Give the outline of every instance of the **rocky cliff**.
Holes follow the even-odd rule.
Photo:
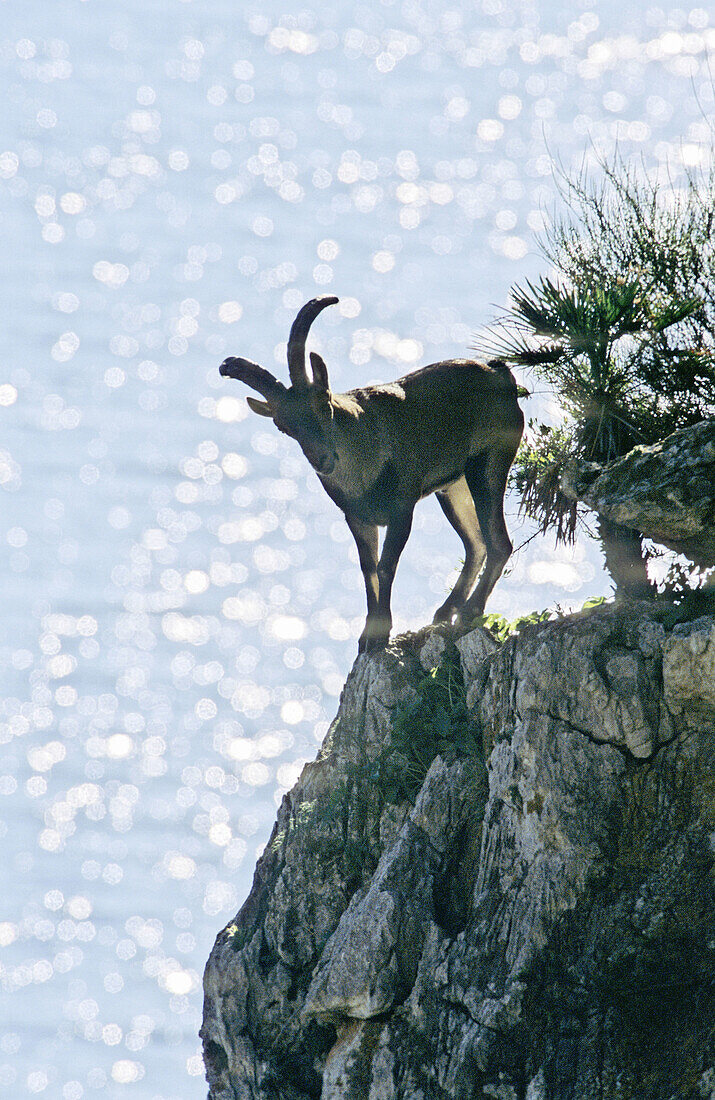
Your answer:
[[[386,651],[357,659],[322,751],[285,798],[247,902],[219,935],[206,968],[203,1038],[211,1100],[448,1100],[662,1100],[715,1097],[715,616],[651,603],[608,605],[527,627],[501,644],[482,628],[465,633],[437,629],[398,639]]]
[[[567,495],[588,505],[606,519],[637,531],[705,566],[715,565],[715,418],[676,432],[655,445],[634,447],[626,456],[604,467],[583,462],[568,469],[560,485]]]

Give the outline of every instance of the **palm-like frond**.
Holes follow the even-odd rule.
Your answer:
[[[592,409],[596,406],[598,423],[623,417],[615,408],[639,402],[643,396],[643,382],[634,368],[639,357],[633,351],[643,343],[656,340],[670,328],[691,316],[699,307],[700,301],[693,297],[677,301],[652,291],[652,286],[642,279],[612,279],[603,285],[570,287],[543,277],[536,283],[529,281],[512,289],[513,305],[480,340],[476,347],[511,362],[535,367],[558,386],[565,402],[575,416],[593,420]],[[617,345],[627,337],[632,346],[631,353],[614,353]],[[612,455],[617,435],[625,442],[623,433],[608,431],[612,437],[604,451]]]
[[[510,474],[510,483],[521,495],[521,513],[537,522],[542,533],[551,529],[555,531],[557,542],[572,543],[575,539],[579,518],[579,511],[577,502],[565,496],[560,487],[560,480],[567,462],[574,457],[576,445],[573,435],[568,429],[536,425],[532,420],[526,437],[520,447]]]
[[[572,421],[565,434],[543,427],[523,445],[513,466],[512,483],[521,492],[523,510],[563,541],[573,537],[579,512],[560,492],[560,473],[568,457],[606,463],[628,452],[636,443],[649,443],[715,413],[715,251],[711,244],[715,221],[715,166],[701,176],[689,175],[679,191],[656,182],[645,171],[626,164],[616,155],[612,163],[601,162],[602,182],[594,187],[584,172],[572,177],[561,171],[561,190],[567,213],[548,228],[540,247],[559,275],[513,286],[511,306],[476,344],[507,361],[533,367],[540,376],[552,384]]]
[[[700,299],[692,297],[679,301],[656,302],[641,280],[615,281],[605,286],[571,288],[542,277],[537,285],[527,280],[525,288],[517,285],[511,291],[513,305],[477,345],[479,349],[490,347],[511,362],[548,363],[567,356],[604,354],[620,337],[642,333],[659,333],[691,316],[700,306]]]
[[[640,285],[636,282],[607,287],[573,288],[555,284],[547,278],[542,278],[539,286],[527,281],[527,291],[517,286],[511,291],[514,302],[513,314],[536,334],[562,340],[568,344],[572,352],[587,351],[607,338],[614,339],[621,335],[637,331],[645,326],[648,320],[640,293]]]
[[[526,289],[516,286],[512,290],[513,306],[511,316],[521,332],[558,341],[573,355],[585,353],[611,345],[623,336],[651,332],[661,332],[693,314],[700,304],[700,299],[692,298],[658,304],[650,294],[651,288],[639,280],[627,282],[616,281],[604,286],[568,288],[543,277],[537,286],[527,280]]]
[[[497,320],[489,329],[475,335],[471,348],[483,359],[501,359],[514,364],[530,367],[557,363],[563,359],[567,353],[561,345],[537,340],[528,332],[516,325],[514,318],[507,316]]]
[[[698,297],[690,297],[680,301],[671,301],[659,310],[652,310],[650,328],[654,333],[660,333],[694,315],[701,308],[702,300]]]

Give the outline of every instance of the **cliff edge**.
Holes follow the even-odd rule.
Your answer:
[[[203,1036],[210,1100],[593,1100],[715,1098],[715,616],[651,603],[621,603],[534,624],[499,645],[482,627],[463,634],[442,627],[398,639],[384,652],[359,657],[345,685],[338,713],[318,757],[284,799],[246,904],[217,939],[206,968]]]

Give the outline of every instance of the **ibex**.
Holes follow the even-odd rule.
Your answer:
[[[342,511],[356,543],[367,594],[367,618],[359,643],[359,653],[387,645],[392,623],[390,604],[394,573],[411,528],[414,507],[421,498],[435,492],[444,513],[464,543],[464,565],[452,592],[435,614],[433,622],[449,622],[456,616],[465,624],[484,611],[485,604],[513,549],[504,521],[503,502],[507,476],[521,438],[524,423],[514,379],[505,363],[494,359],[487,365],[460,359],[435,363],[389,384],[372,385],[336,395],[330,392],[326,365],[320,356],[311,352],[312,379],[306,373],[305,344],[310,325],[324,308],[338,302],[337,297],[321,296],[302,306],[291,328],[287,352],[291,386],[287,388],[262,367],[242,358],[228,357],[219,368],[222,375],[238,379],[262,395],[264,401],[246,398],[253,412],[272,418],[278,430],[296,439],[326,491]],[[378,556],[378,528],[387,527],[382,551]],[[483,570],[473,595],[469,595],[482,566]]]

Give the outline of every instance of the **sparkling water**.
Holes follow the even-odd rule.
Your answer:
[[[0,143],[0,223],[3,233],[0,440],[1,710],[0,1097],[187,1099],[205,1094],[198,1045],[202,969],[214,936],[244,899],[278,802],[322,740],[353,658],[364,615],[364,595],[353,540],[297,447],[247,410],[242,386],[219,378],[218,365],[227,353],[252,357],[286,381],[285,340],[298,307],[317,293],[336,293],[342,301],[319,318],[310,337],[327,361],[334,390],[398,376],[423,363],[468,354],[472,336],[506,301],[509,284],[546,271],[534,241],[556,199],[552,157],[568,168],[615,145],[661,170],[697,165],[707,153],[712,92],[705,56],[715,45],[706,10],[616,3],[398,2],[241,5],[220,0],[4,0],[0,30],[4,121]],[[517,553],[490,606],[510,617],[558,603],[567,609],[609,589],[594,542],[554,550],[552,539],[535,539]],[[462,547],[432,500],[420,505],[394,590],[397,630],[428,622],[458,570]],[[531,534],[509,500],[509,521],[516,546]],[[526,406],[528,415],[554,415],[549,397],[538,393]]]

